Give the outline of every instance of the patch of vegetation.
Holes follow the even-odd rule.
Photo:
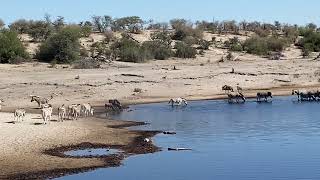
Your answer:
[[[20,34],[28,34],[32,37],[34,41],[42,41],[46,39],[52,34],[54,30],[54,27],[50,20],[48,18],[48,21],[40,20],[35,21],[31,20],[19,19],[21,20],[18,20],[9,25],[10,30],[15,31]]]
[[[196,22],[196,24],[198,29],[202,29],[203,31],[207,31],[212,33],[216,33],[218,30],[219,22],[215,21],[211,22],[203,21],[200,21]]]
[[[246,40],[243,45],[244,50],[251,54],[262,55],[268,55],[269,52],[280,52],[284,50],[284,49],[288,44],[287,45],[287,40],[283,38],[271,37],[261,37],[255,36]]]
[[[173,40],[177,40],[181,41],[186,39],[188,36],[189,38],[191,37],[195,39],[202,39],[203,35],[203,30],[199,28],[193,28],[193,24],[183,19],[174,19],[170,21],[170,23],[173,29],[175,29],[175,32],[172,37]]]
[[[298,46],[300,46],[304,52],[304,54],[309,55],[310,52],[320,52],[320,34],[319,32],[315,32],[311,30],[307,31],[306,31],[303,38],[298,42]]]
[[[81,29],[77,26],[66,26],[60,30],[56,33],[52,35],[44,42],[41,45],[38,52],[37,52],[36,56],[39,60],[47,62],[51,62],[52,60],[56,60],[58,64],[63,63],[70,63],[79,59],[80,51],[80,46],[79,39],[81,35]]]
[[[16,32],[8,30],[3,30],[1,31],[0,32],[0,63],[20,63],[26,59],[30,58],[29,57],[28,53],[26,52],[25,48],[20,40],[19,41],[18,35]]]
[[[136,34],[141,33],[143,28],[144,22],[140,17],[136,16],[128,16],[130,17],[125,17],[117,19],[112,22],[112,29],[116,31],[117,30],[126,30],[131,33],[135,33]]]
[[[151,59],[151,55],[150,51],[149,51],[144,48],[137,42],[133,40],[126,38],[128,37],[123,37],[123,38],[113,44],[112,44],[111,48],[116,55],[119,59],[121,61],[128,62],[132,62],[139,63],[147,61],[149,59]]]
[[[231,51],[243,51],[243,46],[240,41],[238,37],[233,37],[235,38],[232,38],[227,41],[226,40],[224,44],[225,46],[225,47],[229,49]]]
[[[195,58],[197,53],[197,50],[193,47],[190,45],[183,42],[177,42],[175,46],[176,52],[175,51],[175,56],[179,58]]]
[[[267,37],[270,33],[271,32],[265,29],[259,28],[257,28],[254,32],[260,37]]]
[[[152,59],[161,60],[165,60],[173,56],[173,52],[170,47],[165,44],[164,45],[161,41],[155,40],[153,41],[147,41],[142,44],[142,48],[146,50],[144,51],[149,51],[149,52],[152,57]]]
[[[163,31],[168,30],[168,26],[169,27],[168,23],[150,23],[148,27],[146,28],[149,30],[159,30]]]
[[[81,37],[89,37],[92,32],[92,27],[89,25],[80,25],[81,29]]]
[[[90,51],[91,53],[91,57],[96,58],[94,57],[99,57],[103,56],[108,59],[111,59],[112,55],[112,52],[105,42],[98,42],[94,43],[91,47]]]
[[[161,32],[156,32],[151,34],[151,40],[154,41],[158,41],[162,44],[167,46],[170,47],[172,42],[171,35],[169,31],[159,31]]]
[[[73,64],[73,68],[76,69],[96,69],[101,67],[101,65],[99,61],[93,59],[87,58],[86,59],[82,59],[74,62]]]
[[[203,50],[209,50],[209,48],[213,43],[212,42],[201,39],[201,40],[198,41],[198,45],[199,45],[198,49]]]

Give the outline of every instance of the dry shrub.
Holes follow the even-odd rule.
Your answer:
[[[96,69],[101,67],[100,61],[99,63],[97,60],[91,59],[82,59],[80,60],[79,60],[73,63],[73,68],[76,69]]]

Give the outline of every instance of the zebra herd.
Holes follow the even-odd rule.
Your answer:
[[[82,104],[72,104],[68,106],[63,105],[59,107],[58,108],[58,122],[62,122],[65,120],[76,120],[80,117],[84,117],[93,116],[94,114],[94,109],[91,105],[90,103],[84,103]],[[53,98],[52,94],[50,99],[38,96],[33,96],[32,94],[31,98],[31,102],[36,102],[41,110],[42,120],[43,118],[43,124],[47,124],[47,122],[51,121],[52,116],[53,112],[53,106],[48,102]],[[115,99],[111,99],[105,104],[105,108],[106,112],[111,112],[109,111],[117,112],[122,111],[124,108],[119,101]],[[14,115],[14,120],[18,122],[23,121],[26,114],[26,110],[22,108],[20,108],[15,110]],[[1,104],[4,101],[0,101],[0,106]]]
[[[243,93],[242,92],[243,89],[242,88],[238,86],[236,87],[237,91],[235,92],[233,87],[226,85],[222,87],[223,92],[224,91],[228,98],[228,102],[231,103],[242,103],[246,102],[246,99]],[[256,98],[257,102],[263,102],[261,101],[268,102],[270,98],[271,101],[272,99],[272,93],[270,92],[259,92],[256,94]]]
[[[246,98],[242,92],[242,88],[238,86],[236,87],[237,91],[238,92],[234,92],[234,89],[230,86],[226,85],[222,87],[222,90],[225,91],[229,103],[244,103],[246,102]],[[320,91],[305,91],[293,90],[291,95],[297,95],[299,101],[320,101]],[[257,92],[256,97],[256,101],[260,103],[261,102],[267,102],[272,101],[273,97],[273,96],[272,92]],[[184,98],[179,97],[179,98],[170,99],[168,103],[173,107],[176,106],[187,106],[188,104],[187,100]]]
[[[234,102],[238,103],[241,102],[245,102],[246,100],[242,92],[242,87],[241,89],[238,85],[237,88],[237,92],[234,92],[234,89],[230,86],[226,85],[222,87],[222,90],[226,92],[224,93],[227,94],[229,103],[234,103]],[[292,95],[296,95],[298,97],[298,101],[320,101],[320,91],[318,90],[314,91],[298,90],[292,90]],[[256,94],[256,98],[257,102],[263,102],[261,101],[268,102],[270,98],[271,101],[273,97],[271,92],[259,92]]]
[[[85,103],[81,104],[74,104],[67,106],[63,105],[59,107],[58,108],[58,122],[62,122],[67,119],[72,120],[77,120],[80,116],[84,117],[93,116],[94,114],[94,110],[90,104],[91,103]],[[53,111],[53,107],[49,102],[53,97],[51,94],[51,99],[44,98],[39,96],[33,96],[32,94],[31,98],[31,102],[36,102],[41,110],[42,120],[43,118],[43,124],[47,124],[52,119]],[[23,108],[19,108],[14,111],[14,122],[24,121],[24,119],[26,115],[26,110]]]
[[[67,119],[72,120],[76,120],[80,117],[86,117],[94,115],[94,110],[90,104],[91,103],[86,103],[82,104],[74,104],[67,106],[63,105],[58,108],[58,122],[62,122]],[[31,102],[36,102],[41,110],[42,120],[43,118],[43,124],[47,124],[47,122],[51,121],[53,110],[52,105],[48,103],[53,98],[52,94],[50,99],[49,99],[38,96],[31,96]],[[246,99],[243,93],[241,87],[237,86],[237,92],[230,86],[224,85],[222,89],[227,96],[229,103],[245,103]],[[292,95],[296,95],[298,97],[298,101],[320,101],[320,91],[310,91],[296,90],[292,90]],[[118,100],[112,99],[105,104],[105,108],[106,112],[119,112],[125,109]],[[256,95],[256,102],[269,102],[273,97],[271,92],[258,92]],[[26,110],[22,108],[14,110],[14,121],[23,121],[26,114]],[[189,104],[185,98],[176,98],[174,99],[170,99],[169,104],[172,106],[179,106],[183,105],[186,106]],[[0,98],[0,109],[1,111],[1,106],[4,101]]]
[[[310,91],[302,90],[304,91],[298,90],[292,90],[292,95],[297,95],[298,99],[298,101],[319,101],[320,99],[320,92],[319,90],[315,91]]]

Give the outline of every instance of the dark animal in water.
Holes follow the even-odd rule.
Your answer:
[[[298,101],[309,101],[316,100],[315,94],[317,93],[309,91],[304,91],[294,90],[292,91],[292,95],[297,95],[298,97]]]
[[[110,105],[111,104],[120,110],[124,109],[123,108],[120,102],[116,99],[111,99],[113,100],[109,100]]]
[[[240,101],[244,103],[245,101],[246,103],[246,100],[243,94],[238,92],[239,93],[229,93],[228,96],[228,102],[231,103],[235,103],[233,102],[240,103]]]
[[[105,104],[105,109],[111,111],[122,111],[124,109],[121,103],[116,99],[111,99],[113,100],[109,100],[108,103]]]
[[[265,103],[266,101],[267,103],[269,96],[272,100],[273,96],[272,98],[272,93],[270,92],[258,92],[256,98],[257,98],[257,102],[261,102],[261,99],[264,99]]]
[[[320,100],[320,91],[318,90],[314,92],[314,97],[317,99],[315,100]]]

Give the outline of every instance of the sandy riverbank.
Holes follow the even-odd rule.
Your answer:
[[[292,89],[316,89],[320,88],[319,78],[320,80],[319,62],[308,59],[302,59],[296,58],[278,61],[272,61],[246,54],[240,55],[237,61],[230,61],[222,63],[218,62],[221,56],[218,52],[212,52],[196,59],[158,61],[141,64],[114,62],[108,65],[104,65],[102,69],[86,70],[71,69],[64,65],[59,65],[55,68],[48,68],[49,64],[37,63],[29,63],[18,65],[10,65],[0,64],[0,98],[4,100],[2,111],[11,112],[16,108],[21,107],[29,109],[25,122],[16,124],[6,123],[13,120],[12,113],[0,113],[0,162],[0,178],[24,174],[31,175],[37,172],[45,173],[53,170],[68,171],[97,167],[106,166],[106,160],[97,158],[79,159],[57,157],[42,153],[48,149],[64,146],[77,145],[88,142],[94,144],[128,146],[135,142],[136,138],[146,134],[139,132],[133,132],[123,129],[115,129],[110,126],[123,124],[119,121],[102,121],[98,119],[84,119],[77,121],[67,121],[63,123],[52,122],[49,126],[35,125],[35,123],[41,123],[40,115],[31,113],[39,113],[35,103],[31,103],[29,95],[39,95],[45,97],[49,97],[51,93],[57,94],[50,102],[56,108],[62,104],[66,104],[90,102],[94,105],[101,106],[109,99],[116,98],[125,103],[146,103],[164,101],[174,97],[184,97],[190,100],[217,99],[225,97],[221,88],[225,84],[233,86],[239,85],[243,88],[245,96],[254,96],[257,91],[271,91],[276,95],[289,95]],[[134,92],[134,88],[140,88],[142,92]],[[231,73],[231,68],[235,68],[235,73]],[[174,65],[179,70],[172,70]]]
[[[127,153],[132,153],[136,154],[157,151],[156,147],[150,146],[145,146],[141,147],[143,137],[148,136],[154,136],[153,132],[148,133],[142,132],[135,132],[117,128],[110,128],[115,127],[134,125],[136,123],[128,122],[110,121],[93,118],[87,119],[83,119],[76,121],[66,121],[62,123],[56,122],[52,122],[48,125],[41,125],[42,121],[39,114],[28,114],[23,122],[12,124],[13,117],[11,113],[0,113],[0,143],[0,179],[31,179],[51,177],[56,177],[64,174],[75,173],[100,167],[117,166],[121,164],[121,160],[125,157]],[[61,151],[76,148],[85,148],[87,147],[116,147],[122,149],[126,152],[122,155],[112,157],[90,158],[67,158],[62,156]]]

